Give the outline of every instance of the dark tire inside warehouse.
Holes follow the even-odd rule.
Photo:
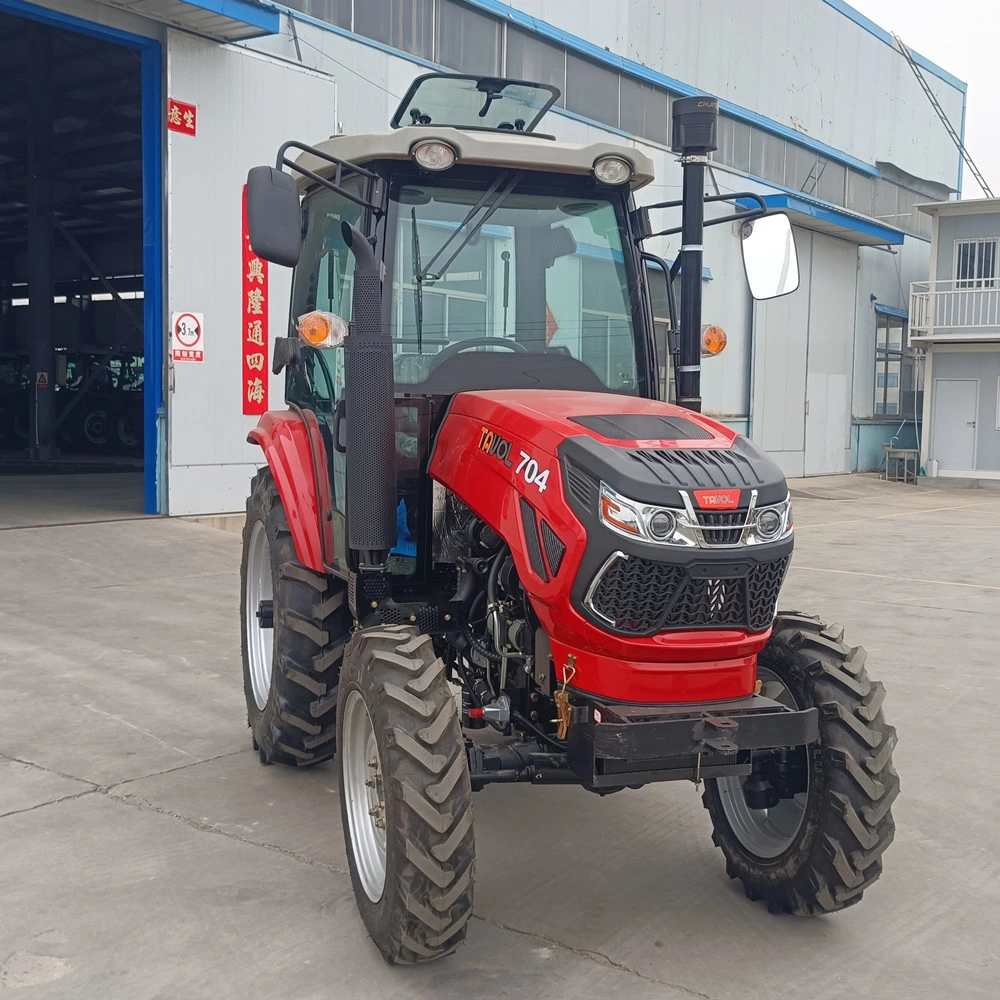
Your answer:
[[[2,491],[6,505],[18,503],[30,521],[38,493],[63,510],[67,522],[80,506],[122,514],[143,512],[144,399],[149,373],[144,340],[143,149],[142,52],[124,45],[3,12],[0,8],[0,197],[0,473],[13,475]]]

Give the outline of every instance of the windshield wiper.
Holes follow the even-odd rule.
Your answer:
[[[411,210],[412,266],[414,277],[415,314],[417,333],[417,354],[422,353],[422,323],[423,319],[422,284],[418,226],[415,205]]]
[[[470,228],[465,238],[454,251],[437,273],[432,273],[431,268],[473,218],[484,206],[490,197],[494,195],[507,175],[501,174],[493,183],[465,217],[454,232],[445,241],[423,270],[417,273],[416,279],[418,284],[423,281],[436,281],[442,277],[456,258],[499,208],[523,176],[523,172],[519,171],[511,175],[507,183],[478,222]]]

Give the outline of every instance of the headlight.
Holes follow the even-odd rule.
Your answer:
[[[657,510],[650,515],[647,522],[648,528],[651,535],[658,540],[667,540],[674,532],[676,528],[676,518],[674,514],[666,510]]]
[[[758,509],[751,519],[750,527],[746,535],[746,544],[750,545],[765,544],[787,538],[792,532],[791,502],[788,496],[783,502]]]
[[[612,155],[599,158],[595,162],[593,168],[594,175],[598,181],[604,184],[616,186],[629,182],[633,172],[631,164],[622,157]]]
[[[762,538],[770,539],[776,536],[780,532],[782,525],[782,518],[779,512],[773,508],[764,509],[758,516],[757,521],[757,530]]]
[[[649,542],[689,545],[694,543],[678,533],[678,516],[681,512],[631,500],[618,494],[603,482],[601,488],[600,513],[602,522],[610,529],[625,536]]]
[[[446,170],[453,166],[457,157],[455,150],[448,144],[440,141],[432,140],[416,144],[411,151],[414,159],[420,167],[430,171],[441,171]]]

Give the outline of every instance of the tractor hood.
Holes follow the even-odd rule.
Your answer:
[[[588,508],[602,481],[635,501],[681,507],[681,491],[740,490],[739,507],[745,507],[751,491],[757,491],[757,505],[783,502],[789,493],[781,470],[744,436],[703,415],[659,401],[601,392],[503,390],[488,392],[467,392],[456,395],[448,415],[470,418],[506,438],[525,442],[559,460],[569,496],[584,500]]]

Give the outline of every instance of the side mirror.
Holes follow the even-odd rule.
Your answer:
[[[741,246],[746,277],[753,299],[764,300],[779,297],[795,291],[799,284],[799,274],[795,244],[790,220],[783,212],[742,222],[741,233]]]
[[[274,264],[291,267],[298,263],[302,234],[301,211],[297,185],[290,175],[269,166],[257,166],[249,171],[247,182],[247,220],[251,246],[258,256]]]

